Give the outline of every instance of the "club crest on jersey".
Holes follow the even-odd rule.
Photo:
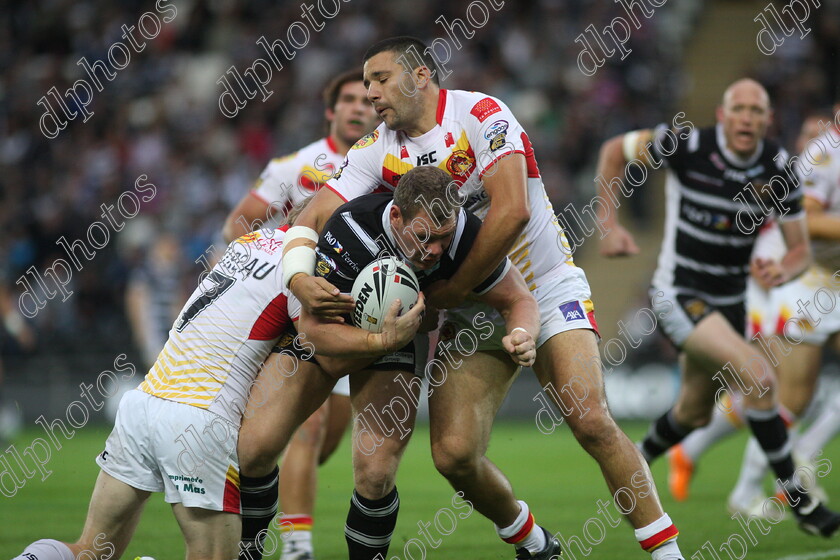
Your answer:
[[[470,153],[464,150],[454,150],[447,160],[446,165],[447,171],[454,177],[465,177],[471,172],[475,165],[475,160]]]
[[[379,130],[374,130],[374,131],[364,136],[357,141],[352,147],[353,150],[364,148],[373,144],[378,138],[379,134]]]
[[[559,309],[563,315],[565,321],[581,320],[585,320],[586,318],[582,308],[578,301],[570,301],[560,305]]]

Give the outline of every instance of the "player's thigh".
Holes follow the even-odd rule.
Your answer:
[[[334,392],[328,399],[329,409],[327,416],[326,434],[321,449],[319,460],[319,464],[323,464],[336,450],[350,422],[352,415],[351,403],[349,395],[338,394]]]
[[[192,507],[186,507],[179,503],[174,503],[172,508],[185,540],[187,552],[186,560],[231,560],[237,558],[239,541],[241,533],[241,520],[238,514]]]
[[[704,369],[710,378],[710,383],[717,382],[720,386],[725,379],[732,387],[745,386],[747,394],[752,393],[751,384],[760,385],[759,393],[775,385],[775,373],[769,361],[737,332],[726,318],[718,311],[714,311],[700,320],[686,339],[681,349],[696,368]]]
[[[253,461],[276,460],[297,429],[326,399],[334,382],[316,363],[298,359],[285,353],[272,353],[257,377],[252,387],[240,430],[238,450],[240,463],[247,475]]]
[[[608,414],[601,363],[595,333],[588,329],[575,329],[558,333],[550,338],[538,349],[534,369],[542,386],[559,407],[564,415],[571,420],[576,417],[585,417],[593,411]]]
[[[395,370],[374,370],[368,369],[351,374],[351,400],[354,420],[353,433],[354,450],[353,448],[354,465],[381,463],[381,470],[395,469],[410,438],[416,418],[417,407],[420,399],[421,381],[411,372]]]
[[[103,554],[107,557],[119,557],[128,545],[139,521],[146,502],[151,493],[147,491],[137,489],[115,478],[104,471],[100,471],[92,495],[83,531],[77,543],[75,555],[86,550],[98,555]]]
[[[804,412],[813,397],[818,380],[822,356],[822,347],[804,342],[800,344],[791,346],[790,353],[777,355],[778,363],[776,369],[778,377],[779,401],[794,414],[798,416]]]
[[[429,406],[432,454],[453,453],[460,455],[483,455],[486,450],[495,416],[519,370],[507,354],[502,351],[480,351],[468,356],[452,353],[448,353],[449,359],[437,354],[434,364],[438,367],[429,368]]]

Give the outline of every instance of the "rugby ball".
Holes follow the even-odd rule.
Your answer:
[[[355,303],[352,319],[355,326],[376,333],[381,332],[383,320],[394,300],[399,299],[403,302],[399,314],[411,308],[417,302],[419,293],[419,282],[415,274],[406,263],[396,258],[389,256],[374,260],[363,269],[355,280],[351,293]]]

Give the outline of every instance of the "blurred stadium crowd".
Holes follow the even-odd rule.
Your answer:
[[[130,338],[124,296],[135,285],[152,299],[134,307],[158,315],[168,329],[172,308],[191,290],[204,267],[195,263],[212,244],[221,251],[219,232],[227,212],[247,190],[269,159],[307,144],[324,133],[321,88],[334,73],[356,66],[368,44],[387,36],[409,33],[427,41],[447,34],[436,18],[463,18],[468,1],[351,0],[341,5],[341,13],[278,73],[267,87],[275,93],[265,102],[255,99],[233,119],[224,118],[217,105],[221,87],[215,83],[232,64],[241,70],[266,53],[255,40],[282,38],[290,22],[301,19],[299,2],[204,0],[174,2],[178,16],[94,97],[90,121],[74,120],[52,141],[37,128],[43,109],[36,101],[54,86],[63,93],[83,72],[77,61],[83,56],[92,63],[105,57],[110,45],[121,39],[121,25],[134,25],[150,2],[90,0],[42,0],[7,5],[0,15],[0,274],[5,302],[16,305],[20,287],[14,283],[31,266],[44,271],[56,257],[67,257],[55,241],[84,238],[89,224],[101,219],[100,204],[112,204],[144,173],[157,188],[157,195],[71,280],[72,297],[64,303],[56,297],[28,323],[37,336],[39,353],[61,355],[80,351],[124,351]],[[669,2],[631,36],[627,60],[610,59],[591,79],[576,67],[580,45],[573,41],[590,23],[600,30],[616,15],[617,4],[585,0],[511,0],[455,54],[449,66],[453,72],[443,87],[481,90],[506,100],[529,132],[555,209],[591,197],[592,170],[599,143],[612,134],[669,120],[688,82],[680,67],[681,54],[704,2]],[[827,54],[840,40],[839,17],[820,17],[807,40],[787,42],[778,53],[789,65],[770,59],[751,72],[768,85],[779,113],[784,142],[792,138],[806,110],[826,103],[839,73],[827,73]],[[1,352],[8,357],[27,345],[4,333]],[[646,206],[642,195],[630,201],[636,215],[644,220]]]

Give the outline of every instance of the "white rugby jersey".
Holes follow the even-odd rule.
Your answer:
[[[404,132],[391,130],[383,123],[373,132],[363,137],[352,147],[338,172],[325,184],[345,201],[379,190],[393,191],[402,175],[415,166],[434,165],[448,172],[459,184],[460,195],[466,199],[464,207],[483,220],[488,212],[490,200],[483,186],[483,179],[489,167],[503,156],[513,153],[523,153],[527,163],[527,184],[531,215],[530,221],[509,254],[511,261],[517,266],[531,290],[535,290],[537,279],[550,274],[555,277],[574,266],[569,246],[544,189],[532,147],[527,135],[512,113],[500,100],[482,93],[441,89],[439,96],[435,128],[418,137],[408,137]]]
[[[253,186],[251,194],[270,205],[275,213],[279,212],[285,215],[294,206],[300,203],[324,185],[327,179],[333,176],[342,163],[344,156],[339,153],[333,139],[328,136],[312,143],[291,154],[270,161]]]
[[[826,213],[833,216],[840,216],[840,134],[833,130],[829,130],[824,134],[810,141],[801,155],[796,168],[803,186],[805,196],[815,199],[821,203]],[[840,242],[824,239],[812,239],[812,246],[815,263],[834,271],[840,269]]]
[[[822,204],[825,212],[833,216],[840,216],[840,134],[832,130],[810,141],[805,151],[799,157],[794,168],[800,180],[805,196],[813,199]],[[762,229],[756,244],[754,256],[779,260],[784,256],[786,249],[781,231],[775,223],[770,227]],[[822,239],[811,239],[814,262],[832,271],[840,269],[840,242]]]
[[[169,339],[139,389],[157,397],[207,409],[239,426],[249,390],[262,364],[275,344],[291,325],[287,309],[288,293],[283,285],[281,265],[282,250],[286,227],[279,229],[263,229],[248,234],[232,242],[221,260],[200,283],[187,302],[169,333]]]

